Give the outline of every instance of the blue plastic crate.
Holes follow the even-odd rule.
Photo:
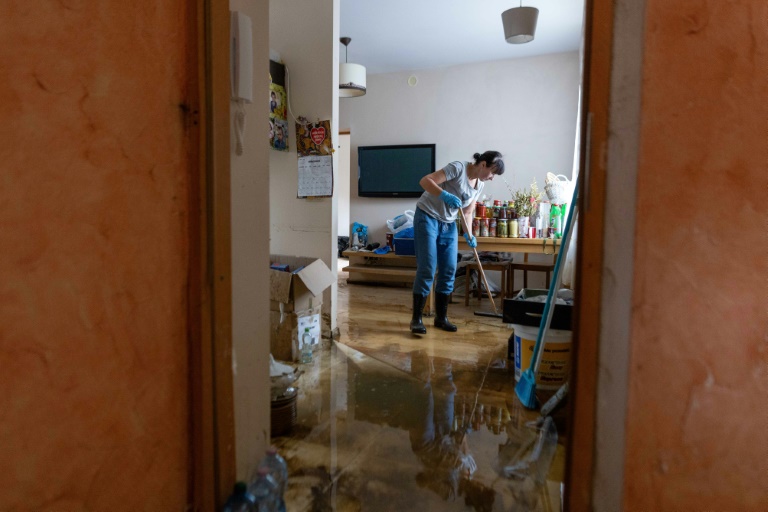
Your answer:
[[[413,238],[395,238],[394,241],[395,250],[395,254],[400,255],[415,255],[415,246]]]

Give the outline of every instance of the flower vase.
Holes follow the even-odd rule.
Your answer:
[[[520,238],[527,238],[528,232],[529,221],[529,217],[518,217],[518,229]]]

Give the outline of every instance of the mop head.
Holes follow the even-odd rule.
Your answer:
[[[523,406],[529,409],[534,409],[537,407],[535,376],[530,368],[523,372],[518,383],[515,387],[515,391]]]

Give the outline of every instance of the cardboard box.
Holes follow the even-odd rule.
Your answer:
[[[394,238],[394,242],[395,252],[398,255],[415,255],[415,251],[414,238]]]
[[[299,325],[311,325],[313,334],[319,341],[321,332],[320,323],[323,291],[333,283],[336,277],[322,260],[314,258],[278,255],[270,255],[271,264],[288,265],[290,272],[270,269],[270,309],[271,353],[276,359],[288,361],[296,360],[298,356],[293,346],[298,334]]]
[[[307,310],[322,304],[322,292],[333,283],[336,277],[321,259],[294,256],[270,255],[271,264],[287,264],[291,272],[286,272],[270,269],[270,290],[271,310],[288,312]]]
[[[305,326],[310,328],[310,332],[315,340],[321,340],[321,304],[310,309],[299,312],[290,312],[270,311],[270,351],[275,359],[285,361],[298,361],[300,355],[298,339],[304,331]]]
[[[505,298],[503,306],[503,315],[502,319],[504,323],[513,324],[517,324],[536,327],[540,326],[545,304],[544,302],[533,302],[524,300],[528,298],[542,295],[546,297],[548,293],[548,289],[523,289],[520,293],[519,298]],[[558,330],[572,330],[572,317],[573,305],[555,304],[552,318],[550,328]]]

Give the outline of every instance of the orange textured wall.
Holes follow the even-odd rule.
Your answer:
[[[180,109],[191,70],[187,68],[187,52],[196,48],[187,41],[188,2],[93,2],[70,0],[35,2],[19,0],[4,2],[0,22],[0,120],[0,369],[0,459],[4,477],[0,481],[0,510],[182,510],[186,501],[188,425],[186,303],[186,282],[188,249],[187,208],[190,161]]]
[[[640,158],[638,170],[636,252],[625,470],[625,510],[765,510],[768,496],[765,480],[768,456],[766,434],[767,358],[766,354],[767,254],[768,122],[766,74],[768,67],[768,3],[751,1],[719,1],[647,0],[643,71]]]

